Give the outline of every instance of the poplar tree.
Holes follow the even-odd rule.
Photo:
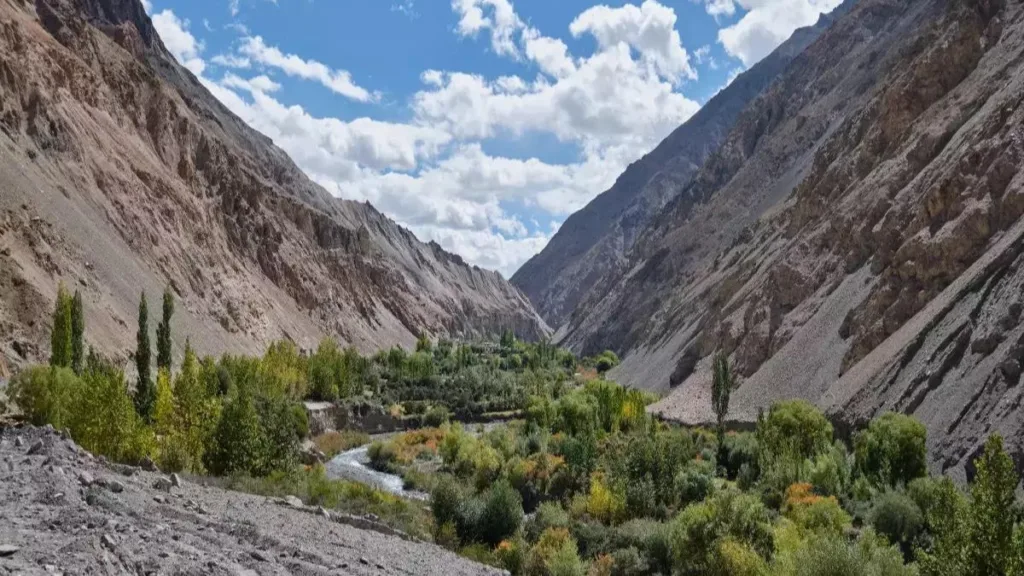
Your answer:
[[[62,281],[59,286],[53,317],[53,326],[51,336],[51,357],[50,364],[55,367],[71,368],[72,358],[72,299]]]
[[[71,367],[78,376],[82,374],[85,355],[84,346],[84,332],[85,328],[84,313],[84,306],[82,296],[80,292],[76,290],[72,301],[70,326],[71,334]]]
[[[137,347],[135,354],[135,359],[138,376],[134,400],[136,411],[141,416],[148,421],[151,417],[156,394],[150,374],[151,350],[148,327],[148,307],[145,292],[140,298],[138,322]]]
[[[164,290],[162,306],[162,319],[157,328],[157,367],[164,370],[171,371],[172,358],[171,349],[171,330],[170,323],[174,308],[174,300],[173,295],[169,287]]]
[[[716,429],[718,440],[720,461],[724,455],[725,419],[728,412],[731,391],[735,384],[735,377],[729,365],[728,356],[721,351],[715,355],[713,366],[712,399],[713,407],[716,417]]]

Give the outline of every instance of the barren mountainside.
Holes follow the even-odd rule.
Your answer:
[[[1024,453],[1020,381],[1024,359],[1024,178],[1020,170],[1024,155],[1024,7],[1018,0],[859,0],[740,113],[721,145],[638,235],[623,267],[595,283],[560,332],[561,341],[584,353],[611,347],[625,357],[614,376],[624,383],[670,393],[655,409],[670,418],[691,422],[711,421],[709,357],[718,349],[730,354],[743,379],[732,397],[732,418],[749,421],[774,400],[801,396],[827,408],[840,425],[862,424],[885,409],[915,414],[927,425],[933,462],[943,469],[963,470],[989,433],[1002,432],[1019,463]]]
[[[366,350],[394,344],[412,344],[417,334],[478,336],[510,328],[527,339],[547,335],[548,329],[521,292],[496,273],[472,267],[433,243],[425,244],[367,204],[337,200],[305,176],[278,147],[234,116],[168,54],[138,0],[0,0],[0,356],[15,364],[41,357],[48,332],[47,317],[59,279],[82,291],[86,302],[89,343],[108,353],[121,353],[133,347],[138,296],[145,289],[154,311],[163,286],[170,284],[178,298],[174,330],[179,351],[187,334],[204,351],[256,352],[273,339],[288,338],[310,347],[326,334]]]
[[[855,0],[848,0],[830,14],[821,16],[815,25],[797,30],[792,37],[716,95],[685,123],[676,129],[651,152],[629,166],[610,188],[567,219],[544,249],[524,264],[510,280],[524,291],[547,322],[554,328],[561,326],[598,279],[612,277],[628,262],[627,255],[640,232],[650,223],[651,219],[687,185],[707,158],[723,141],[737,117],[747,104],[773,82],[782,71],[840,15],[846,12]]]

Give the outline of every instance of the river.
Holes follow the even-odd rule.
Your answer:
[[[404,489],[404,483],[401,477],[372,469],[369,465],[368,444],[337,455],[326,464],[326,471],[329,478],[350,480],[366,484],[405,498],[420,500],[427,500],[430,496],[421,492]]]

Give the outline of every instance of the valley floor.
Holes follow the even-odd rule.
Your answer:
[[[500,573],[432,545],[416,543],[339,523],[314,510],[272,499],[197,485],[187,481],[163,491],[155,485],[168,482],[168,476],[112,464],[93,456],[52,430],[28,427],[0,429],[0,574],[121,574],[163,574],[432,575],[456,576]]]

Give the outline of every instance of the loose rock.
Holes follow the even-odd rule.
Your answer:
[[[181,479],[177,473],[172,473],[170,476],[170,481],[173,487],[181,487],[182,483]]]
[[[38,440],[28,449],[27,455],[35,455],[40,453],[44,451],[45,445],[42,440]]]
[[[6,545],[0,545],[0,557],[7,557],[11,556],[19,551],[20,549],[18,546]]]
[[[87,472],[83,471],[78,474],[78,480],[81,485],[85,487],[91,486],[95,482],[94,478]]]
[[[114,480],[106,482],[106,488],[114,493],[120,493],[124,491],[124,485],[118,481]]]
[[[172,481],[162,477],[153,482],[153,488],[162,491],[169,492],[173,486]]]

